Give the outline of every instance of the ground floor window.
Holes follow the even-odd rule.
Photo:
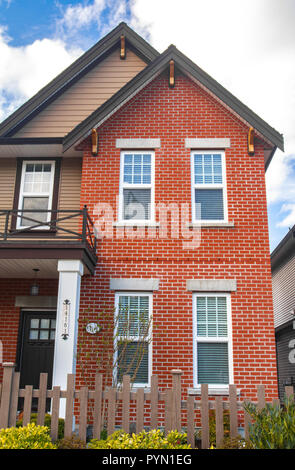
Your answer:
[[[151,367],[151,331],[152,309],[152,294],[146,293],[116,293],[115,337],[115,342],[114,346],[115,350],[114,358],[115,366],[115,379],[116,383],[121,383],[124,374],[130,375],[132,384],[136,386],[150,385]]]
[[[215,388],[221,388],[233,382],[232,371],[232,349],[231,326],[230,295],[218,293],[214,294],[194,294],[193,298],[194,332],[194,386],[199,386],[204,383],[210,385]]]

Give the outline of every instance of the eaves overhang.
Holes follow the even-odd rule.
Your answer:
[[[63,137],[37,138],[14,138],[0,137],[0,158],[46,158],[69,157],[82,157],[82,152],[78,151],[73,148],[68,149],[68,151],[64,153],[63,144]]]

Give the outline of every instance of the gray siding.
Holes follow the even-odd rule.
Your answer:
[[[277,354],[278,376],[279,396],[282,401],[284,398],[284,390],[286,385],[295,385],[295,364],[291,363],[289,359],[289,354],[292,349],[288,346],[291,340],[295,339],[295,331],[293,328],[292,324],[285,328],[280,331],[276,333],[276,350]]]
[[[291,310],[295,308],[295,255],[291,259],[277,270],[273,272],[272,280],[273,288],[274,317],[275,328],[293,319],[291,312]]]

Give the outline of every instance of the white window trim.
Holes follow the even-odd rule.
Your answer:
[[[206,225],[210,226],[223,225],[228,222],[228,215],[227,192],[226,167],[226,160],[224,151],[216,150],[198,150],[196,149],[191,151],[191,189],[192,211],[192,224],[201,225]],[[200,220],[196,218],[195,203],[195,189],[223,189],[223,199],[224,219],[208,219]],[[199,154],[220,154],[222,163],[222,179],[223,183],[221,184],[214,183],[210,184],[206,183],[200,184],[195,184],[194,163],[194,155],[198,153]]]
[[[148,345],[148,383],[133,383],[132,386],[134,388],[146,388],[151,386],[152,366],[152,335],[153,327],[152,323],[153,313],[153,294],[151,293],[135,291],[121,291],[115,293],[115,315],[114,322],[115,326],[114,337],[114,366],[114,384],[117,385],[117,348],[117,323],[116,318],[118,314],[119,304],[119,296],[136,296],[149,297],[149,327],[150,325],[149,334],[147,335]],[[137,339],[137,337],[130,337],[131,341]]]
[[[139,154],[143,155],[144,151],[129,149],[131,150],[127,150],[121,151],[120,158],[120,173],[119,196],[118,219],[118,223],[121,225],[128,225],[132,226],[141,225],[151,225],[155,224],[155,152],[150,150],[144,152],[151,155],[151,184],[134,184],[124,183],[124,154]],[[126,189],[151,189],[150,219],[124,219],[124,207],[123,190]]]
[[[233,383],[233,357],[232,334],[232,324],[231,301],[231,294],[222,292],[211,292],[203,293],[195,292],[193,295],[193,385],[196,392],[200,392],[201,388],[201,384],[198,383],[197,364],[197,342],[228,343],[228,350],[229,384],[209,384],[208,387],[211,394],[215,392],[228,392],[228,385]],[[227,306],[227,330],[228,332],[227,337],[197,337],[197,323],[196,300],[197,297],[211,297],[225,297]]]
[[[24,160],[22,164],[20,191],[19,193],[18,210],[22,212],[23,199],[25,197],[47,197],[47,194],[43,193],[24,193],[23,188],[24,190],[25,169],[27,164],[50,164],[52,167],[51,175],[50,188],[48,194],[48,210],[51,210],[52,207],[53,191],[55,175],[55,161],[53,160],[48,161],[42,160]],[[21,221],[22,217],[24,217],[22,213],[20,217],[18,212],[17,216],[17,220],[16,229],[21,229],[30,228],[30,226],[25,226],[21,225]],[[34,229],[30,230],[48,230],[51,228],[48,226],[39,226]],[[47,217],[47,222],[49,222],[51,218],[51,214],[49,211]]]

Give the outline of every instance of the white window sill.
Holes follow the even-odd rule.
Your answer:
[[[228,386],[220,387],[213,387],[209,386],[208,389],[208,394],[211,395],[220,395],[224,396],[225,395],[229,395],[229,388]],[[201,387],[197,387],[189,389],[188,390],[188,394],[191,395],[197,395],[197,396],[201,395]],[[237,394],[239,397],[240,393],[240,389],[237,389]]]
[[[113,222],[113,226],[118,227],[159,227],[160,225],[160,223],[152,221],[120,221],[116,222]]]
[[[196,222],[188,224],[188,227],[191,228],[215,227],[218,228],[231,228],[235,226],[234,223],[235,222],[213,222],[199,221],[201,222]]]

